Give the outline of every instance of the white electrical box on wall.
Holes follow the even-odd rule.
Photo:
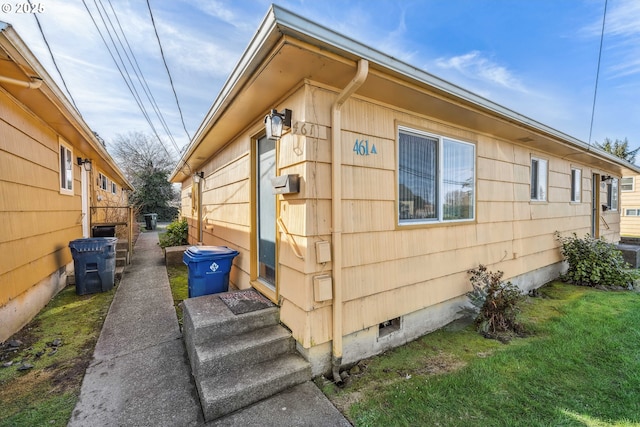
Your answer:
[[[317,302],[327,301],[332,299],[332,278],[328,275],[323,275],[319,276],[315,276],[313,279],[314,289],[314,300]]]
[[[331,261],[331,244],[327,241],[320,241],[315,243],[316,249],[316,257],[317,263],[322,264]]]

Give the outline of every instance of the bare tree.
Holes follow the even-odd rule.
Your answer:
[[[136,179],[142,174],[157,171],[170,172],[175,164],[175,161],[161,142],[149,135],[139,132],[130,132],[126,134],[117,134],[112,144],[112,153],[127,178],[135,184]]]

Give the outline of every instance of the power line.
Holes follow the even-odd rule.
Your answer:
[[[184,130],[190,141],[191,139],[189,132],[187,131],[182,111],[179,102],[178,98],[168,66],[165,58],[162,46],[158,33],[153,14],[151,8],[149,0],[147,0],[147,4],[152,24],[160,50],[161,55],[170,83],[179,112],[183,127]]]
[[[111,50],[94,17],[87,5],[86,0],[82,0],[84,5],[102,40],[124,81],[138,106],[150,127],[163,148],[171,159],[171,155],[165,146],[150,118],[135,88],[130,85],[130,83],[125,76],[119,64]],[[109,35],[113,44],[113,39]],[[100,13],[99,9],[97,13]],[[121,57],[118,52],[118,56]],[[115,49],[115,42],[114,47]]]
[[[59,75],[65,89],[72,103],[77,111],[80,112],[69,90],[62,74],[58,66],[49,44],[42,27],[38,18],[38,13],[32,13],[35,19],[40,32],[47,48],[52,59],[53,64]],[[30,6],[32,6],[31,1],[32,0],[28,0]]]
[[[109,0],[112,11],[123,37],[129,48],[130,56],[126,49],[108,13],[101,0],[98,0],[106,18],[109,23],[114,34],[124,54],[154,111],[179,156],[180,151],[178,146],[155,99],[140,67],[133,51],[123,30],[114,8]],[[109,30],[97,4],[96,5],[102,20],[121,61],[126,74],[133,87],[136,88],[132,78],[121,55]]]
[[[599,50],[596,78],[594,93],[590,126],[588,144],[590,147],[591,142],[595,111],[597,93],[600,68],[605,27],[606,18],[607,4],[608,0],[605,0],[604,10],[603,17]]]

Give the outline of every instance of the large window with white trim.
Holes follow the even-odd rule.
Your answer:
[[[70,147],[60,142],[59,147],[59,162],[60,192],[66,194],[73,194],[73,153]]]
[[[405,225],[438,222],[467,221],[475,219],[475,145],[402,127],[399,129],[398,146],[398,216],[400,225]]]

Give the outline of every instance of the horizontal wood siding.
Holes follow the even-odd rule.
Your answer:
[[[636,216],[628,216],[626,213],[626,209],[635,209],[640,211],[640,175],[633,177],[634,182],[633,191],[621,191],[621,199],[620,203],[621,207],[621,220],[620,229],[621,235],[640,237],[640,215]]]
[[[341,139],[343,208],[341,222],[345,335],[462,295],[470,289],[467,270],[483,263],[493,270],[504,270],[506,279],[557,263],[561,258],[554,232],[587,234],[591,224],[591,173],[605,173],[567,159],[557,158],[511,141],[501,140],[447,123],[438,122],[368,100],[351,97],[343,107]],[[282,304],[281,318],[304,347],[317,345],[331,340],[331,301],[318,302],[314,300],[313,277],[331,273],[332,263],[316,263],[315,243],[331,240],[331,153],[330,110],[336,91],[307,82],[304,86],[278,105],[293,110],[293,123],[302,122],[326,128],[326,138],[314,138],[290,132],[281,138],[277,147],[278,174],[299,174],[301,192],[278,197],[280,217],[288,230],[289,238],[280,231],[278,259],[279,294]],[[472,143],[476,148],[476,217],[474,221],[403,227],[397,225],[397,130],[400,125]],[[257,125],[225,147],[204,166],[206,181],[203,198],[206,221],[204,244],[224,244],[242,252],[235,262],[238,288],[249,287],[251,260],[251,141],[261,128]],[[532,202],[530,198],[530,164],[532,156],[548,160],[548,201]],[[619,229],[618,212],[603,212],[600,219],[602,235],[615,240]],[[582,202],[570,203],[571,167],[582,169]],[[182,192],[182,214],[192,219],[190,183],[185,181]],[[353,150],[357,139],[376,147],[376,154],[360,155]],[[295,246],[301,253],[302,259],[296,256]]]
[[[42,121],[27,111],[12,98],[0,89],[0,222],[3,226],[0,235],[0,305],[4,305],[54,273],[72,260],[68,244],[70,240],[82,237],[81,195],[80,170],[74,161],[73,174],[73,195],[60,194],[59,157],[59,139],[55,132]],[[74,149],[74,157],[82,154]]]

